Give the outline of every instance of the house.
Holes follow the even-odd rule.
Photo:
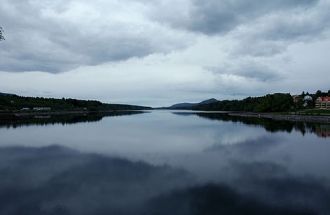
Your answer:
[[[300,102],[301,100],[301,99],[300,95],[292,95],[293,102],[296,103]]]
[[[316,99],[315,108],[320,109],[330,109],[330,96],[326,96],[324,97],[319,97]]]

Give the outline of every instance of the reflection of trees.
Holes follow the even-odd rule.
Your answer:
[[[318,126],[317,126],[315,130],[316,134],[320,137],[330,137],[330,125],[320,125]]]
[[[279,132],[281,131],[290,133],[294,130],[301,132],[303,135],[307,132],[311,133],[315,133],[319,136],[326,137],[330,137],[330,125],[318,123],[302,122],[298,122],[279,120],[275,120],[263,118],[246,117],[236,116],[231,116],[226,113],[175,113],[180,115],[187,114],[193,114],[203,118],[206,118],[211,120],[230,121],[228,122],[242,123],[248,125],[259,126],[270,132]]]
[[[111,112],[78,114],[73,114],[51,115],[39,115],[41,116],[36,115],[22,116],[9,115],[1,116],[0,121],[0,128],[5,127],[9,128],[12,127],[14,128],[23,126],[36,125],[60,124],[64,125],[67,124],[72,124],[84,122],[94,122],[102,120],[103,117],[111,117],[127,115],[139,114],[145,112],[139,111],[117,111],[115,112]]]
[[[0,25],[0,41],[2,40],[6,40],[5,39],[3,35],[3,29]]]

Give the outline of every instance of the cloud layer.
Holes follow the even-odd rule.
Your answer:
[[[80,97],[82,95],[106,101],[123,99],[122,102],[135,102],[136,98],[141,98],[138,103],[142,104],[166,105],[180,100],[195,101],[209,97],[232,98],[247,95],[258,95],[275,91],[282,91],[295,93],[305,90],[313,91],[317,89],[327,90],[328,85],[317,77],[325,76],[330,65],[324,58],[330,48],[330,12],[330,2],[326,0],[283,0],[275,1],[267,0],[262,3],[254,0],[245,1],[241,0],[209,1],[183,0],[179,2],[172,0],[157,0],[153,1],[139,0],[108,1],[104,0],[91,1],[61,0],[50,1],[32,0],[1,0],[0,17],[0,26],[4,27],[6,40],[0,42],[0,71],[2,91],[7,91],[23,94],[27,92],[40,96],[67,96]],[[171,91],[176,97],[162,98],[164,91]],[[103,88],[92,93],[87,90],[86,86]],[[63,83],[65,90],[55,87]],[[46,82],[45,86],[35,80]],[[67,71],[72,75],[62,75]],[[21,72],[34,72],[27,75]],[[312,69],[314,75],[310,78]]]
[[[8,41],[4,43],[0,53],[1,57],[0,69],[6,71],[34,71],[57,72],[65,71],[85,65],[97,65],[105,62],[126,60],[130,58],[146,56],[153,53],[162,52],[166,53],[174,49],[184,47],[183,36],[180,32],[175,32],[147,19],[143,16],[144,4],[127,1],[121,3],[114,1],[99,1],[92,3],[88,1],[27,1],[23,2],[3,0],[2,3],[0,19],[6,30]]]

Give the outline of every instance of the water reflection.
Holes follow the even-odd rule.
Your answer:
[[[270,132],[286,132],[290,133],[295,130],[300,132],[304,135],[307,133],[313,133],[320,137],[330,137],[330,124],[303,122],[298,122],[279,120],[275,120],[264,118],[254,118],[235,116],[228,115],[227,113],[220,113],[186,112],[173,112],[174,114],[181,115],[196,115],[202,118],[221,121],[226,121],[238,123],[242,123],[248,125],[259,126]]]
[[[94,123],[76,123],[65,126],[56,123],[43,126],[32,124],[14,129],[0,129],[0,214],[154,214],[276,214],[329,214],[330,184],[329,158],[330,148],[329,139],[319,138],[315,135],[318,128],[323,132],[329,128],[325,125],[309,125],[258,119],[252,119],[200,113],[196,114],[188,113],[173,114],[167,111],[154,111],[148,114],[139,114],[117,117],[106,117]],[[74,123],[83,120],[70,120]],[[38,120],[50,120],[44,118]]]
[[[190,173],[183,170],[167,166],[156,166],[141,162],[134,162],[121,158],[116,158],[94,154],[81,153],[61,146],[50,146],[41,148],[25,147],[4,147],[0,149],[0,214],[23,214],[27,215],[50,214],[167,214],[183,215],[218,214],[326,214],[330,209],[328,202],[330,198],[330,191],[328,186],[324,181],[314,178],[303,177],[299,178],[291,176],[283,166],[265,162],[252,162],[248,163],[230,162],[224,170],[231,180],[227,182],[207,183],[201,183]]]
[[[319,137],[325,137],[323,138],[330,137],[330,125],[328,124],[326,125],[321,125],[317,127],[315,131]]]
[[[63,124],[61,125],[79,123],[96,122],[101,120],[105,117],[111,117],[128,115],[141,114],[147,112],[139,111],[116,111],[114,112],[102,112],[92,113],[94,112],[86,113],[67,114],[47,115],[16,115],[12,114],[6,115],[0,115],[0,128],[2,127],[11,128],[15,128],[23,126],[36,125],[46,125]]]

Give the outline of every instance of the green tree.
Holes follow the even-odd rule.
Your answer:
[[[322,91],[321,90],[317,90],[314,96],[313,97],[314,101],[315,100],[319,97],[322,97],[323,95]]]
[[[306,94],[305,94],[304,90],[301,95],[302,98],[304,98]]]
[[[3,35],[3,31],[4,32],[2,27],[0,27],[0,41],[2,40],[6,40],[5,39]]]

